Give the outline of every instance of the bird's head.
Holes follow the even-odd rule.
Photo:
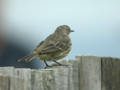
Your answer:
[[[63,34],[68,35],[72,32],[75,32],[72,30],[71,29],[69,26],[65,25],[60,25],[62,26],[58,26],[55,31],[55,33]]]

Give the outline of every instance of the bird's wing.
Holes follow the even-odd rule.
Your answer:
[[[63,51],[67,49],[68,47],[67,43],[68,45],[68,41],[62,40],[63,41],[58,41],[54,43],[50,43],[44,46],[45,47],[41,49],[43,50],[40,51],[41,54],[54,53],[59,51]]]
[[[41,41],[33,51],[33,52],[37,50],[44,42],[45,41]]]
[[[41,46],[44,42],[45,41],[41,41],[38,45],[37,48]]]

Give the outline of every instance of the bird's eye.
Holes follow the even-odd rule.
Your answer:
[[[70,31],[70,29],[66,29],[69,31]]]

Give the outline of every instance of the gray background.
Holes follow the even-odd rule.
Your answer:
[[[29,47],[31,50],[36,47],[37,44],[46,37],[53,32],[57,26],[65,24],[69,25],[75,32],[70,35],[72,39],[73,43],[73,47],[71,52],[67,58],[72,58],[77,55],[88,55],[107,56],[120,57],[120,0],[6,0],[5,6],[5,10],[6,24],[9,31],[8,30],[4,31],[7,38],[8,38],[12,41],[17,41],[15,42],[23,43],[27,49]]]

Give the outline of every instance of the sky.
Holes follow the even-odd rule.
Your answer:
[[[32,48],[35,48],[38,43],[42,40],[46,38],[49,34],[53,33],[57,26],[65,24],[65,25],[69,25],[75,32],[70,35],[73,44],[71,53],[69,54],[67,58],[72,58],[77,55],[86,55],[105,56],[120,57],[120,0],[6,0],[5,8],[6,10],[5,14],[6,12],[5,18],[6,16],[6,21],[8,24],[9,31],[6,31],[6,36],[8,36],[16,41],[22,42]]]

